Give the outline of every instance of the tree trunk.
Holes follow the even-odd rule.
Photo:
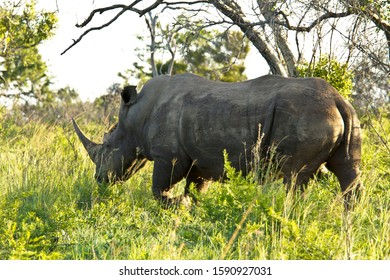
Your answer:
[[[155,54],[156,46],[155,40],[156,34],[156,30],[157,16],[152,16],[151,12],[149,12],[148,15],[149,15],[149,19],[145,18],[148,28],[150,32],[151,37],[150,54],[150,60],[152,72],[152,76],[154,77],[158,76],[158,73],[154,55]]]
[[[239,5],[233,1],[225,1],[213,0],[209,2],[211,2],[216,8],[218,10],[233,21],[234,24],[238,26],[246,37],[251,41],[253,45],[260,53],[266,61],[270,68],[272,74],[277,75],[283,76],[287,76],[287,73],[282,63],[274,53],[271,46],[267,41],[263,34],[260,33],[254,29],[254,26],[245,20],[243,14]]]
[[[285,64],[287,68],[287,72],[288,76],[293,77],[298,77],[298,72],[296,68],[296,60],[288,44],[287,39],[287,35],[282,29],[280,25],[274,23],[277,18],[277,14],[275,8],[276,1],[272,2],[273,1],[265,1],[257,0],[257,2],[261,12],[269,26],[270,26],[273,32],[273,36],[275,37],[276,44],[276,48],[278,48],[283,58]]]

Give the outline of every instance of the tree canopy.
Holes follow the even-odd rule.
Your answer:
[[[47,75],[47,66],[38,51],[38,45],[52,36],[56,26],[57,18],[53,12],[37,11],[35,7],[35,1],[30,1],[25,3],[12,1],[6,1],[0,8],[0,55],[4,60],[2,67],[4,71],[1,73],[0,86],[0,96],[7,97],[33,97],[39,99],[44,97],[48,92],[50,81]]]

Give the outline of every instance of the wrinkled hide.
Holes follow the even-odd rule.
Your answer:
[[[266,76],[244,82],[234,83],[213,82],[191,74],[173,76],[162,76],[151,79],[138,94],[133,86],[125,87],[123,92],[118,124],[100,145],[90,142],[80,131],[74,122],[76,131],[96,166],[96,178],[100,181],[108,181],[123,180],[143,166],[146,160],[154,161],[153,182],[152,190],[155,198],[170,202],[166,194],[175,183],[184,178],[187,180],[185,194],[188,194],[191,182],[201,191],[205,180],[217,180],[222,178],[224,172],[223,151],[226,150],[233,166],[246,174],[249,170],[248,160],[252,156],[247,152],[257,143],[260,126],[263,137],[260,150],[264,151],[273,144],[277,144],[277,151],[283,161],[281,169],[286,185],[290,185],[293,176],[296,185],[304,186],[323,162],[336,175],[340,182],[342,191],[347,195],[352,187],[358,186],[361,143],[360,125],[353,107],[340,96],[336,90],[322,79],[312,78],[300,79]]]

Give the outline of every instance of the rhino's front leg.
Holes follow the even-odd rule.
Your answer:
[[[177,161],[178,160],[170,161],[161,159],[159,160],[155,160],[152,181],[152,191],[155,198],[163,203],[166,207],[172,206],[176,206],[186,200],[186,196],[173,197],[169,197],[169,192],[173,185],[180,181],[185,176],[186,172],[185,166]]]

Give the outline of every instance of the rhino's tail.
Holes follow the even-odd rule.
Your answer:
[[[360,156],[361,137],[360,124],[354,109],[350,103],[340,98],[340,99],[336,101],[336,105],[342,117],[344,124],[344,134],[343,138],[345,153],[345,159],[349,160],[352,157]]]

